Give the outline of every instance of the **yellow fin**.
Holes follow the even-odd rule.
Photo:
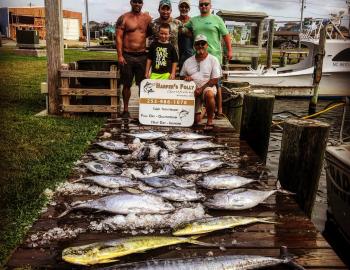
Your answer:
[[[99,260],[98,263],[110,263],[120,261],[117,259],[106,259],[102,260]]]

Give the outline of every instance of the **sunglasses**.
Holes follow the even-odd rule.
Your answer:
[[[195,43],[194,46],[205,47],[205,45],[208,43],[204,41],[199,41]]]
[[[143,4],[143,0],[132,0],[132,3],[137,4]]]
[[[210,3],[206,2],[202,3],[199,3],[199,7],[201,7],[205,6],[206,7],[210,5]]]

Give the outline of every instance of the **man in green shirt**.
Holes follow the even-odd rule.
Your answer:
[[[222,19],[218,16],[211,13],[211,0],[199,0],[199,5],[200,15],[191,18],[189,22],[184,26],[192,32],[193,36],[198,36],[196,35],[202,34],[206,36],[208,40],[208,52],[217,58],[220,64],[222,64],[223,60],[221,41],[222,37],[224,41],[227,49],[227,59],[231,61],[232,54],[231,38],[227,29]],[[218,97],[218,115],[222,115],[222,100],[220,83],[219,82]]]

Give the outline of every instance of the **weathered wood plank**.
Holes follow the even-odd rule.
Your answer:
[[[98,89],[78,88],[67,88],[61,87],[63,88],[59,88],[60,92],[60,95],[75,96],[107,96],[116,97],[116,90],[110,89]]]
[[[104,78],[117,79],[118,77],[118,72],[116,71],[92,71],[72,70],[62,70],[61,68],[60,72],[60,76],[62,77],[69,78],[73,77],[86,78]]]
[[[109,113],[113,113],[117,111],[117,107],[114,107],[106,105],[70,105],[68,106],[63,106],[62,108],[64,112],[100,112],[98,113],[104,112]]]

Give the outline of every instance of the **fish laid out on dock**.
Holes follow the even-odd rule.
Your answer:
[[[173,186],[183,188],[192,188],[196,185],[192,182],[177,176],[155,176],[157,177],[154,177],[138,178],[147,185],[151,186],[156,188]]]
[[[256,180],[247,178],[236,175],[230,174],[219,174],[215,175],[210,175],[204,176],[202,181],[197,181],[197,184],[207,189],[212,189],[210,190],[219,189],[235,189],[243,186],[253,182],[258,181]]]
[[[81,246],[67,248],[62,251],[62,259],[70,263],[81,265],[90,265],[115,262],[119,260],[117,258],[135,253],[145,252],[145,251],[162,247],[184,243],[189,243],[207,246],[208,244],[195,240],[200,236],[192,237],[184,237],[162,236],[141,236],[137,237],[132,237],[124,238],[102,242],[99,242]]]
[[[198,141],[187,141],[177,146],[177,149],[181,151],[190,151],[199,150],[212,149],[225,148],[225,146],[218,144],[216,144],[210,141],[200,140],[196,140]]]
[[[206,139],[210,139],[214,137],[212,136],[204,135],[196,133],[190,132],[178,132],[173,134],[172,133],[169,137],[170,139],[181,140],[195,140],[202,139],[200,140]]]
[[[202,257],[182,259],[153,260],[143,262],[122,264],[103,268],[103,270],[109,270],[113,269],[124,270],[197,270],[237,270],[260,269],[277,265],[282,264],[290,264],[290,259],[286,258],[282,259],[271,257],[248,255],[233,255],[229,256],[207,257],[200,258]],[[302,267],[297,268],[293,268],[294,269],[302,270]]]
[[[181,169],[191,172],[198,173],[202,173],[211,171],[220,167],[224,164],[224,162],[217,160],[210,159],[208,160],[200,160],[189,162],[180,167],[183,168]]]
[[[137,185],[138,183],[130,178],[123,176],[115,176],[103,175],[100,175],[96,176],[88,176],[78,180],[79,181],[85,181],[93,183],[103,187],[110,188],[120,188],[133,187]]]
[[[97,162],[96,161],[93,161],[85,163],[84,162],[84,166],[88,169],[94,173],[99,174],[105,174],[112,175],[121,174],[121,170],[110,163],[101,161]]]
[[[95,144],[100,146],[106,149],[116,151],[129,151],[129,149],[127,145],[123,142],[117,141],[102,141],[100,142],[96,142]]]
[[[126,215],[131,213],[138,214],[157,214],[168,213],[174,211],[175,209],[171,204],[166,202],[160,197],[155,196],[148,194],[135,194],[123,193],[121,194],[117,194],[104,197],[94,200],[83,202],[68,209],[63,213],[59,217],[63,216],[74,210],[83,209],[89,209],[99,211],[103,211],[116,214],[121,214]]]
[[[214,154],[207,152],[197,152],[191,153],[193,152],[187,152],[189,153],[184,153],[182,154],[177,158],[176,159],[177,162],[183,163],[200,160],[207,159],[218,159],[222,156],[218,154]]]
[[[157,145],[165,149],[166,149],[171,152],[175,152],[179,150],[177,148],[181,143],[180,141],[168,140],[160,140],[156,142]]]
[[[173,232],[173,235],[177,236],[194,235],[206,233],[224,229],[233,228],[239,226],[251,224],[256,223],[276,223],[272,221],[271,222],[271,218],[258,218],[254,217],[232,216],[223,216],[221,217],[214,217],[197,220],[189,223],[183,224],[175,228]]]
[[[150,132],[136,133],[124,133],[124,135],[125,135],[141,139],[142,140],[153,140],[162,138],[166,136],[167,135],[166,133],[158,132],[148,131]]]
[[[149,190],[146,192],[154,195],[159,196],[170,201],[184,202],[187,201],[197,201],[203,198],[202,194],[198,193],[193,189],[188,189],[177,187],[162,187],[164,188],[160,188]]]
[[[121,164],[125,163],[123,159],[120,156],[120,155],[114,152],[110,151],[105,151],[101,152],[93,152],[89,154],[92,156],[96,159],[102,161],[106,161],[112,163],[116,163]]]
[[[241,188],[239,189],[224,191],[222,191],[215,194],[212,199],[207,200],[204,204],[209,208],[214,209],[239,210],[242,210],[252,208],[261,203],[273,194],[277,192],[277,190],[263,191],[248,189]]]

